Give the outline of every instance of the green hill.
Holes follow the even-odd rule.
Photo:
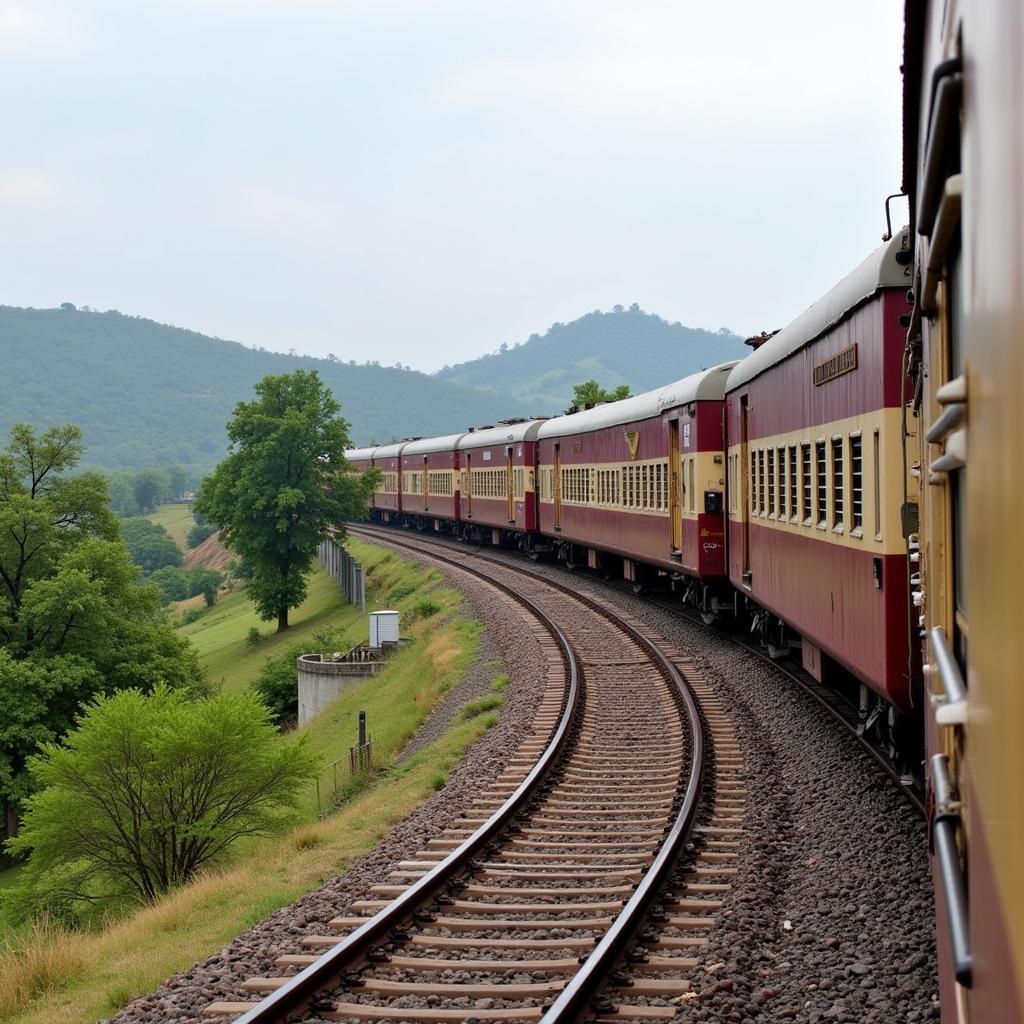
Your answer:
[[[297,368],[316,369],[342,405],[354,444],[390,441],[396,437],[450,433],[496,419],[496,396],[457,383],[405,369],[272,353],[112,311],[103,313],[71,308],[33,309],[0,306],[0,438],[6,438],[11,424],[22,420],[38,427],[74,421],[84,429],[89,464],[108,468],[134,468],[175,463],[199,471],[211,469],[223,456],[227,444],[224,428],[236,402],[251,396],[253,385],[266,374],[289,372]],[[500,416],[516,416],[529,410],[506,395],[501,400]]]
[[[569,405],[574,384],[593,378],[607,389],[626,382],[635,394],[671,382],[697,370],[749,354],[741,339],[726,329],[714,332],[672,324],[633,305],[628,310],[618,305],[610,312],[595,311],[567,324],[553,324],[543,337],[534,334],[526,342],[511,348],[504,346],[499,352],[441,370],[436,376],[442,380],[476,387],[497,389],[537,413],[561,411]]]

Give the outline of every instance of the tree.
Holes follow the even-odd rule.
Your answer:
[[[122,534],[126,545],[133,559],[145,573],[151,573],[166,566],[181,565],[182,553],[165,528],[144,518],[130,518],[121,523]]]
[[[188,573],[189,596],[196,596],[201,594],[204,598],[207,607],[213,607],[218,590],[224,582],[224,577],[222,573],[208,566],[197,566]]]
[[[7,844],[12,853],[31,854],[25,885],[57,893],[57,903],[94,902],[125,896],[147,902],[194,877],[199,868],[218,861],[240,837],[279,834],[293,821],[301,786],[315,775],[318,762],[303,738],[288,743],[277,736],[265,707],[254,694],[213,696],[198,702],[160,685],[148,696],[135,689],[96,699],[87,706],[63,744],[47,743],[29,765],[38,791],[29,799],[21,833]]]
[[[599,385],[596,379],[591,379],[580,384],[575,385],[572,405],[577,409],[608,402],[614,402],[630,397],[630,387],[627,383],[619,385],[610,392]]]
[[[222,540],[253,568],[248,590],[262,619],[277,619],[278,631],[288,628],[288,611],[305,599],[306,579],[318,545],[331,526],[343,533],[345,521],[365,516],[370,480],[351,471],[343,456],[350,444],[346,422],[337,417],[340,407],[315,371],[298,370],[290,374],[266,377],[256,385],[257,399],[238,404],[227,427],[230,453],[203,483],[194,508],[220,528]]]
[[[149,581],[159,587],[164,605],[190,597],[190,587],[188,575],[179,568],[174,566],[165,566],[150,574]]]
[[[167,496],[170,482],[165,472],[150,469],[138,471],[133,480],[133,490],[139,510],[143,514],[150,512]]]
[[[38,743],[62,736],[79,704],[99,692],[124,687],[152,688],[157,682],[202,692],[206,684],[195,653],[163,620],[157,589],[138,585],[140,572],[121,540],[118,523],[108,507],[104,478],[90,472],[71,477],[83,450],[80,430],[73,426],[54,427],[40,433],[18,424],[0,461],[0,688],[3,692],[0,704],[0,803],[5,807],[9,829],[28,790],[24,761]]]

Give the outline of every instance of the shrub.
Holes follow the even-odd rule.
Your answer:
[[[215,525],[208,523],[201,524],[197,523],[189,531],[187,535],[187,542],[190,549],[194,549],[204,542],[209,537],[218,531]]]
[[[203,616],[205,609],[197,608],[192,608],[187,610],[186,610],[182,618],[182,624],[187,625],[196,621]]]
[[[248,630],[246,638],[246,643],[251,646],[257,645],[263,640],[263,635],[257,626],[253,626]]]
[[[88,703],[63,744],[45,744],[29,766],[38,791],[29,799],[20,834],[7,844],[12,853],[31,854],[23,884],[38,887],[52,879],[67,901],[103,902],[120,896],[146,902],[193,878],[202,867],[217,862],[240,837],[280,834],[292,823],[302,787],[316,773],[318,761],[303,739],[286,743],[277,737],[266,709],[255,695],[217,695],[198,701],[160,685],[149,696],[132,689]]]

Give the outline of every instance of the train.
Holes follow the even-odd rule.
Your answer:
[[[419,438],[347,452],[355,471],[376,470],[371,519],[504,547],[627,580],[638,593],[658,585],[676,593],[708,622],[727,617],[758,634],[771,656],[794,653],[818,682],[845,691],[858,709],[860,731],[873,734],[908,774],[923,764],[936,901],[942,1017],[946,1024],[1024,1022],[1024,631],[1020,626],[1024,536],[1018,528],[1024,425],[1016,403],[1024,378],[1024,10],[1016,0],[907,0],[905,12],[903,183],[911,220],[784,329],[749,340],[751,355],[705,369],[648,393],[554,417],[504,421],[440,438]]]

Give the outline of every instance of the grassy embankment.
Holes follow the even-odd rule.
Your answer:
[[[41,926],[0,954],[0,1020],[20,1024],[69,1024],[111,1015],[132,998],[153,989],[170,974],[215,951],[247,927],[337,873],[379,841],[399,821],[440,787],[470,744],[494,722],[495,696],[467,708],[440,740],[398,767],[394,759],[443,694],[464,675],[477,653],[481,626],[464,618],[461,595],[440,586],[440,576],[368,545],[352,542],[349,547],[367,570],[369,607],[395,607],[403,613],[403,634],[414,638],[385,671],[350,691],[302,731],[327,762],[344,754],[354,741],[358,710],[367,711],[377,771],[367,786],[352,786],[340,810],[318,821],[313,788],[303,797],[300,823],[284,837],[251,841],[226,864],[152,906],[136,910],[94,932],[73,933]],[[366,618],[339,602],[324,573],[317,573],[307,603],[297,611],[287,638],[267,639],[251,647],[245,637],[254,621],[245,599],[233,594],[188,628],[215,680],[222,676],[226,687],[241,690],[258,671],[269,651],[326,625],[343,629],[355,640],[365,637]]]
[[[146,516],[150,521],[165,528],[179,548],[185,553],[189,550],[187,535],[195,524],[190,504],[164,504]]]

